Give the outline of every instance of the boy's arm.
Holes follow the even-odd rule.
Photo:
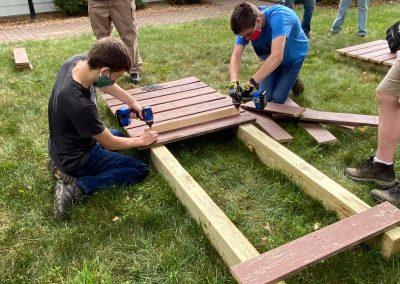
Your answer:
[[[116,83],[110,86],[101,88],[102,91],[114,97],[127,104],[129,108],[132,108],[138,112],[141,117],[142,113],[142,109],[141,107],[134,97],[130,95],[124,90]]]
[[[235,82],[238,81],[238,77],[241,66],[241,60],[244,50],[245,46],[241,45],[235,45],[231,56],[230,63],[230,76],[231,82]]]
[[[263,63],[257,71],[252,78],[259,84],[278,67],[281,63],[283,59],[286,40],[286,37],[287,36],[283,35],[276,38],[272,41],[271,48],[271,53]],[[250,82],[248,83],[252,86]]]
[[[154,131],[147,130],[141,136],[132,138],[126,137],[120,137],[112,135],[110,131],[105,127],[104,131],[97,135],[94,135],[93,138],[104,148],[108,150],[113,151],[145,146],[151,144],[157,140],[158,134]]]

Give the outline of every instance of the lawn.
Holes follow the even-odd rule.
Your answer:
[[[70,222],[57,223],[52,220],[52,193],[55,182],[46,170],[48,129],[47,122],[47,105],[57,71],[62,62],[72,55],[87,51],[95,40],[91,34],[78,37],[58,40],[30,41],[23,43],[35,68],[31,71],[16,71],[11,58],[12,48],[23,44],[0,44],[0,177],[0,282],[73,283],[230,283],[234,281],[228,269],[198,226],[191,218],[162,177],[153,170],[148,179],[139,185],[105,190],[91,197],[87,203],[72,210]],[[267,168],[235,136],[234,131],[226,131],[167,146],[171,151],[257,249],[264,252],[311,232],[316,224],[327,225],[337,221],[336,215],[325,211],[321,204],[312,200],[282,174]],[[323,110],[377,114],[375,88],[384,76],[385,70],[351,60],[344,60],[333,54],[336,48],[383,38],[386,28],[398,19],[400,8],[397,3],[371,7],[369,17],[369,36],[363,40],[356,36],[356,9],[350,11],[342,33],[337,36],[329,36],[329,28],[336,14],[336,9],[318,8],[313,19],[313,36],[310,56],[306,61],[301,74],[306,87],[305,95],[295,100],[300,104]],[[221,18],[176,25],[145,27],[140,32],[140,49],[144,61],[143,84],[157,83],[194,75],[224,93],[229,80],[228,65],[234,38],[230,31],[228,18]],[[287,147],[369,204],[374,204],[369,195],[372,185],[355,183],[343,177],[343,169],[349,165],[355,165],[373,153],[376,146],[376,128],[359,128],[353,131],[331,127],[331,132],[341,140],[338,145],[318,146],[295,122],[282,124],[295,138]],[[382,258],[379,250],[362,245],[332,258],[288,279],[287,283],[400,283],[400,256],[387,261]],[[245,55],[241,80],[248,79],[260,63],[248,47]],[[107,125],[116,126],[115,119],[100,101],[101,115]],[[132,150],[126,153],[148,159],[148,152]],[[134,87],[123,77],[119,83],[126,88]],[[112,221],[117,216],[119,221]]]

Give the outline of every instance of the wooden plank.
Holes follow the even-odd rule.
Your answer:
[[[163,112],[164,111],[192,105],[218,100],[226,100],[226,96],[222,96],[222,95],[216,92],[214,92],[214,93],[197,96],[189,98],[186,98],[179,100],[174,99],[170,102],[165,102],[161,104],[160,104],[156,101],[155,100],[154,104],[145,103],[147,104],[142,104],[142,106],[146,106],[150,105],[152,107],[153,113],[159,112]],[[121,106],[128,106],[125,104],[123,105],[114,106],[110,107],[110,109],[114,114]]]
[[[393,53],[387,53],[389,54],[379,56],[372,58],[369,59],[369,61],[377,63],[382,63],[384,61],[392,59],[397,57],[397,55]]]
[[[345,55],[352,57],[356,57],[363,54],[374,51],[386,49],[388,48],[388,44],[387,42],[381,44],[369,47],[355,50],[350,51],[345,53]]]
[[[379,123],[379,117],[377,116],[357,114],[345,113],[328,112],[318,111],[310,109],[306,109],[306,110],[298,119],[302,121],[316,122],[330,124],[341,124],[357,126],[361,125],[377,127]]]
[[[391,66],[395,63],[396,59],[397,58],[392,58],[394,59],[387,60],[383,62],[384,65]]]
[[[180,86],[197,82],[200,80],[195,77],[189,77],[187,78],[181,79],[158,84],[154,86],[157,88],[165,89],[173,87]],[[151,93],[155,91],[148,91],[145,86],[140,88],[136,88],[129,90],[130,94],[133,95],[141,94],[146,93]],[[110,95],[106,94],[103,94],[102,96],[104,100],[114,99],[114,97]]]
[[[153,106],[166,103],[169,103],[185,99],[193,98],[195,101],[195,99],[204,95],[215,94],[218,92],[209,87],[205,87],[205,88],[187,91],[181,93],[171,94],[170,96],[166,96],[151,98],[139,101],[142,106]],[[121,102],[120,103],[122,104],[116,105],[110,106],[110,107],[112,111],[117,109],[123,105],[127,106]]]
[[[376,41],[365,43],[357,45],[347,47],[339,49],[338,49],[335,51],[341,54],[355,50],[356,50],[369,47],[383,43],[388,42],[385,40],[376,40]]]
[[[163,176],[174,191],[177,197],[186,208],[194,220],[200,225],[214,247],[227,265],[231,266],[235,265],[259,255],[258,252],[207,194],[201,187],[179,163],[165,146],[150,148],[152,162],[157,171]]]
[[[16,67],[17,66],[24,67],[28,68],[30,63],[26,52],[25,48],[14,48],[13,51],[14,59]]]
[[[320,124],[314,123],[300,123],[300,126],[303,127],[306,132],[317,141],[318,144],[330,144],[335,143],[339,140],[338,139],[326,129],[321,126]],[[292,106],[296,106],[298,107],[297,103],[292,100],[292,99],[288,98],[285,102],[285,104]]]
[[[257,112],[252,111],[248,110],[249,113],[256,118],[256,123],[260,128],[260,129],[271,137],[276,141],[280,143],[284,143],[293,140],[293,138],[289,133],[270,118]]]
[[[242,105],[242,108],[245,109],[259,112],[264,113],[273,114],[277,114],[281,116],[291,117],[296,118],[300,116],[305,110],[305,108],[301,107],[297,107],[269,102],[266,107],[262,110],[257,110],[255,107],[254,102],[250,101],[245,104]]]
[[[179,141],[203,135],[210,133],[215,132],[234,127],[244,124],[254,122],[255,118],[248,113],[244,112],[237,116],[234,116],[192,126],[163,133],[160,134],[156,142],[149,146],[140,149],[144,149],[155,146],[162,145]],[[127,131],[129,136],[134,137],[133,129],[128,129]]]
[[[369,59],[373,58],[387,54],[391,53],[390,52],[390,50],[387,46],[387,48],[371,52],[367,53],[358,56],[356,57],[365,60],[371,60]]]
[[[160,113],[158,109],[154,111],[154,125],[160,122],[166,121],[167,120],[174,119],[211,110],[229,106],[232,106],[232,102],[229,98],[225,97],[218,100],[210,102],[199,103],[195,105],[185,106],[174,109],[172,109],[168,105],[168,110],[164,110]],[[128,129],[143,126],[146,124],[143,121],[135,120],[130,125],[125,128]]]
[[[232,106],[231,107],[223,108],[210,111],[204,112],[197,114],[183,117],[178,119],[174,119],[163,122],[153,126],[152,130],[158,132],[156,133],[161,133],[182,128],[199,124],[227,117],[238,115],[240,114],[240,110],[236,109],[236,107]]]
[[[370,208],[370,206],[337,183],[322,173],[292,152],[269,137],[252,125],[247,124],[239,127],[238,136],[246,145],[250,145],[255,151],[262,162],[268,166],[279,169],[295,182],[300,185],[304,192],[310,196],[322,202],[325,208],[336,212],[341,219],[364,211]],[[382,247],[382,252],[385,257],[390,257],[400,251],[400,226],[386,233],[383,238]]]
[[[251,284],[266,283],[274,283],[290,276],[317,262],[321,261],[341,252],[394,227],[400,223],[400,210],[388,202],[385,202],[363,212],[352,216],[293,241],[274,249],[254,258],[237,265],[231,267],[231,272],[239,283],[247,283]]]
[[[152,99],[165,96],[171,96],[175,94],[181,93],[186,91],[199,89],[203,88],[208,87],[205,83],[201,82],[197,82],[192,84],[188,84],[181,86],[172,87],[167,89],[163,89],[149,92],[135,95],[133,95],[135,99],[139,102],[143,100],[149,99],[153,98]],[[113,98],[114,99],[107,100],[106,103],[109,107],[122,104],[122,103],[119,99]],[[131,94],[135,89],[131,90],[126,91]]]

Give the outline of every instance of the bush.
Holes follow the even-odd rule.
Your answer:
[[[54,0],[55,5],[60,9],[63,14],[70,16],[83,15],[87,15],[88,1],[89,0]],[[136,7],[137,9],[141,9],[145,7],[146,1],[144,0],[135,0]],[[185,0],[180,0],[183,1]]]
[[[54,0],[54,4],[61,10],[61,12],[69,16],[82,15],[86,15],[87,13],[87,1],[81,0]]]
[[[202,0],[167,0],[168,3],[173,5],[190,4],[197,4],[202,2]]]

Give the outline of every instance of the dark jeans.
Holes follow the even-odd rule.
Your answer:
[[[281,104],[285,102],[288,97],[291,90],[297,78],[301,68],[304,60],[300,62],[295,64],[284,66],[280,66],[276,69],[265,79],[261,82],[259,90],[267,90],[267,101]]]
[[[306,35],[310,33],[311,29],[311,22],[316,2],[315,0],[285,0],[285,1],[284,5],[292,9],[294,8],[294,4],[303,4],[304,10],[302,22],[302,28]]]
[[[77,178],[77,183],[85,192],[87,194],[91,194],[102,188],[108,187],[112,185],[127,185],[140,182],[144,180],[148,173],[148,167],[143,161],[121,154],[121,153],[109,151],[102,148],[98,142],[90,151],[88,161],[84,167],[76,171],[68,173]],[[124,134],[118,130],[110,129],[113,135],[118,136],[124,136]]]

